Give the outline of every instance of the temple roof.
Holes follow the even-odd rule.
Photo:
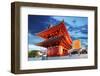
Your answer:
[[[36,44],[36,45],[44,47],[56,46],[61,45],[66,48],[71,48],[72,45],[68,42],[68,38],[67,40],[64,35],[62,35],[60,36],[54,37],[44,41]]]
[[[48,36],[52,35],[51,36],[53,35],[54,37],[56,34],[56,36],[60,34],[58,33],[62,31],[62,33],[67,33],[67,31],[63,20],[62,22],[61,22],[58,24],[49,28],[42,31],[36,34],[36,35],[45,39],[48,39]]]
[[[36,34],[36,35],[45,39],[44,41],[36,44],[38,46],[47,47],[45,48],[55,46],[60,46],[60,45],[67,49],[71,48],[72,46],[72,40],[68,32],[68,31],[65,26],[64,21],[63,21],[58,24],[49,28],[42,31]]]

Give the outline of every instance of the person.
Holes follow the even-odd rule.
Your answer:
[[[69,49],[71,50],[68,50],[69,56],[73,55],[71,54],[73,51],[73,49]]]
[[[46,60],[47,58],[47,56],[45,52],[42,54],[42,60]]]

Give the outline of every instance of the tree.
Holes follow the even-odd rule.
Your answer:
[[[37,50],[32,50],[28,52],[28,57],[39,57],[40,56],[39,53],[41,51]]]

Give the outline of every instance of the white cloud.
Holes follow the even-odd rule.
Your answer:
[[[87,34],[83,34],[82,32],[70,31],[72,32],[69,32],[71,36],[76,37],[76,38],[79,37],[87,37]]]
[[[46,48],[34,45],[30,44],[29,44],[28,48],[29,46],[29,51],[32,50],[42,50],[40,51],[48,50]]]

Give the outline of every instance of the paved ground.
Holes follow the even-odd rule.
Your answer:
[[[60,56],[56,57],[44,57],[32,58],[28,58],[29,61],[33,61],[44,60],[52,60],[65,59],[77,59],[88,58],[88,55],[86,54],[82,54],[80,55],[77,54],[69,56],[64,56],[58,57]]]
[[[79,55],[77,54],[75,55],[67,56],[55,57],[48,57],[48,60],[52,60],[61,59],[76,59],[87,58],[87,54],[83,54]]]

